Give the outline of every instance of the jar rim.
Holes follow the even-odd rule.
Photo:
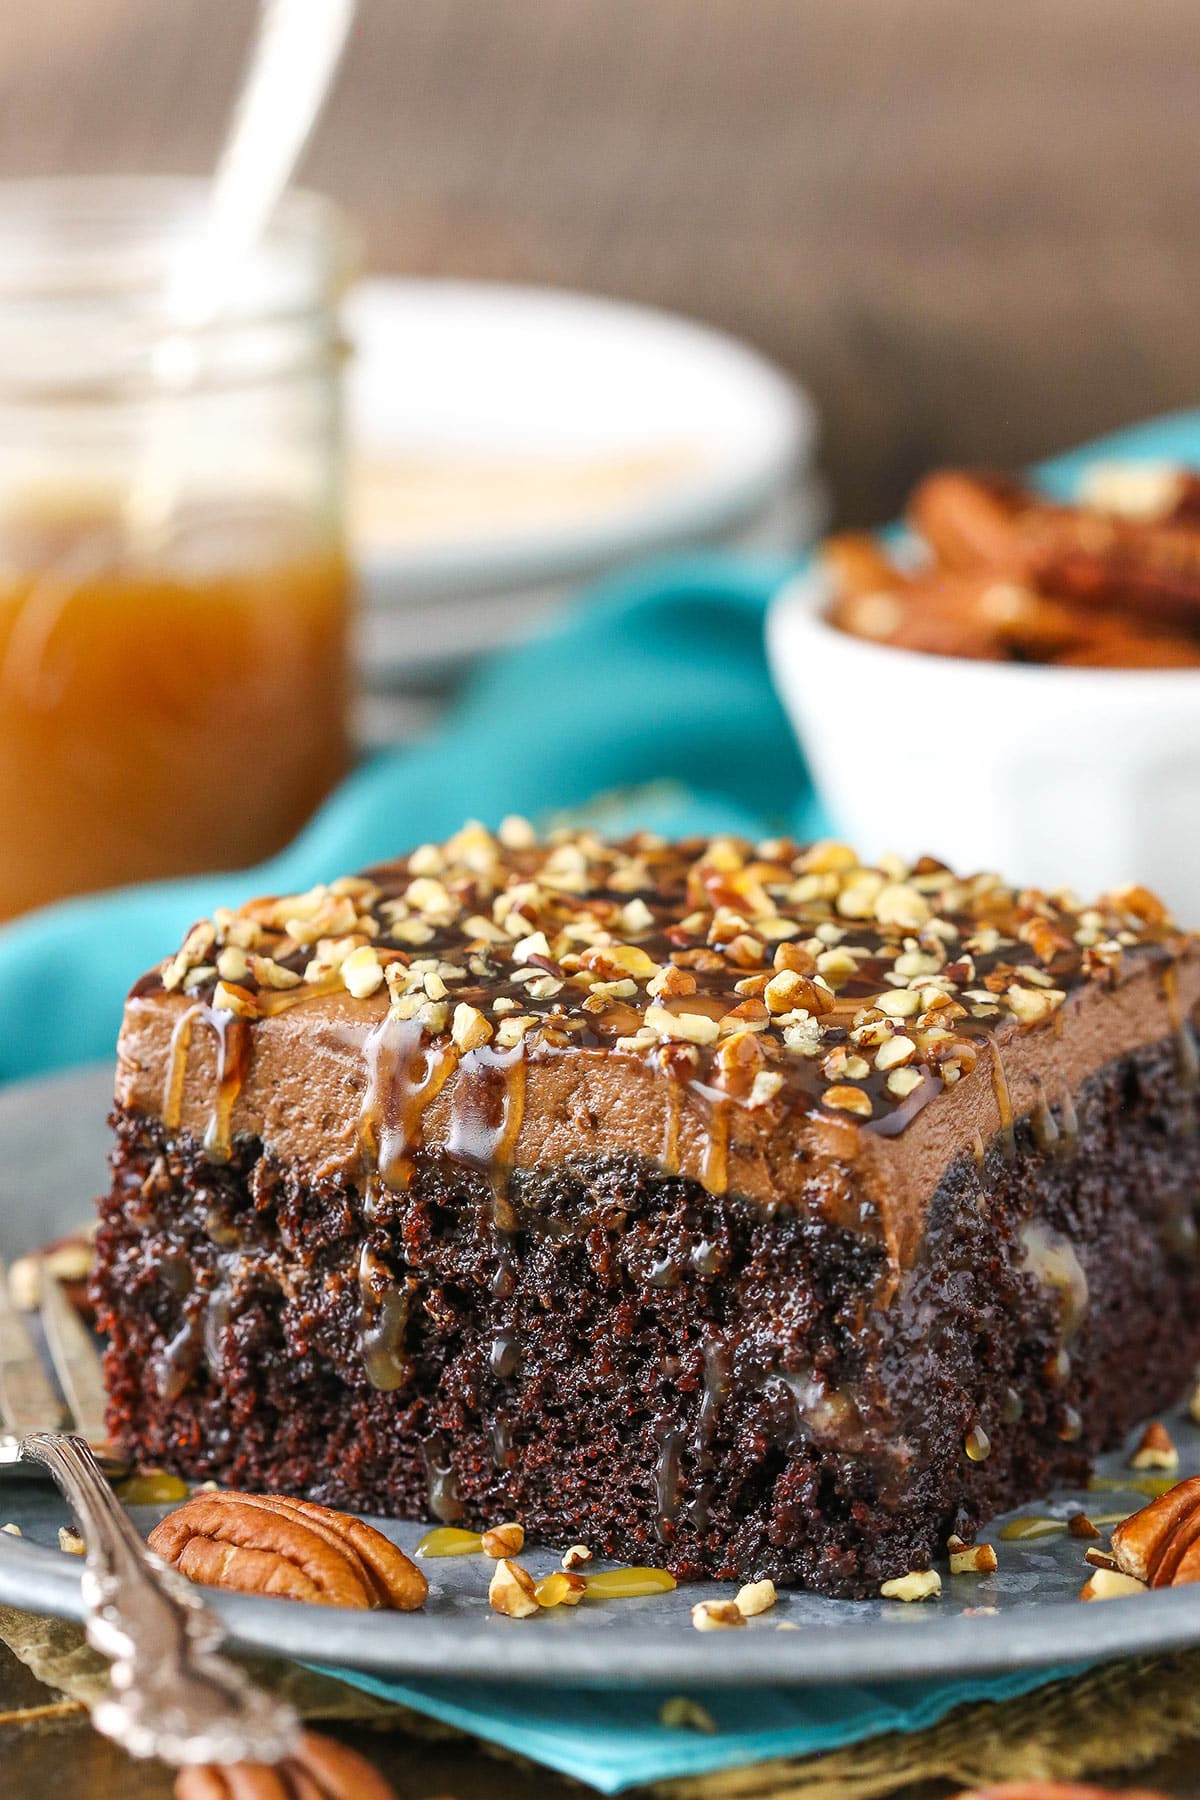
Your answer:
[[[291,189],[281,200],[263,236],[247,255],[217,317],[197,324],[179,318],[168,302],[168,281],[189,249],[202,245],[210,182],[192,177],[86,175],[0,180],[0,396],[28,400],[40,395],[85,399],[156,388],[156,356],[167,337],[203,346],[204,388],[246,378],[256,365],[289,366],[338,351],[337,307],[359,263],[357,236],[337,204],[309,190]]]

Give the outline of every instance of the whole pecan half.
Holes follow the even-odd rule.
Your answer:
[[[1112,1532],[1111,1545],[1119,1569],[1154,1588],[1200,1581],[1200,1475],[1180,1482],[1120,1523]]]
[[[156,1526],[149,1536],[150,1548],[196,1583],[335,1606],[415,1610],[425,1602],[428,1584],[419,1568],[380,1532],[357,1518],[310,1502],[278,1496],[217,1492],[197,1494]]]
[[[244,1763],[233,1765],[199,1765],[181,1770],[175,1781],[174,1800],[397,1800],[393,1789],[361,1755],[332,1740],[313,1733],[305,1733],[296,1752],[278,1766]]]

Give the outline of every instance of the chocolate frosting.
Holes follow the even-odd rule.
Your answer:
[[[194,927],[183,949],[133,989],[119,1043],[116,1101],[203,1141],[218,1162],[241,1136],[317,1175],[402,1188],[419,1148],[443,1150],[493,1175],[500,1209],[505,1171],[593,1155],[632,1155],[761,1204],[813,1208],[845,1227],[883,1239],[896,1274],[916,1256],[928,1199],[949,1161],[1031,1115],[1042,1133],[1070,1132],[1071,1095],[1092,1071],[1137,1047],[1172,1035],[1184,1084],[1196,1082],[1190,1016],[1200,1002],[1200,954],[1144,890],[1130,889],[1086,910],[1068,897],[1013,892],[992,876],[961,880],[935,861],[868,871],[843,846],[745,845],[722,840],[670,845],[644,835],[613,847],[582,836],[539,847],[513,822],[507,844],[476,827],[388,867],[302,895],[262,901]]]

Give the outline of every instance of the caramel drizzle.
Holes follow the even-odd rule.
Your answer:
[[[263,1017],[271,1017],[330,994],[344,991],[344,985],[339,973],[335,972],[325,978],[305,984],[297,988],[260,990],[255,996],[256,1011]]]
[[[1191,1024],[1183,1013],[1178,987],[1178,971],[1175,963],[1168,963],[1161,973],[1161,988],[1175,1042],[1177,1071],[1181,1086],[1187,1094],[1194,1094],[1200,1085],[1200,1058]]]
[[[195,1019],[206,1011],[202,1003],[195,1003],[180,1014],[172,1030],[162,1106],[163,1123],[169,1131],[177,1129],[181,1121],[183,1093]]]
[[[683,1090],[678,1080],[668,1075],[666,1085],[664,1136],[661,1163],[665,1175],[675,1175],[679,1173],[679,1139]]]
[[[374,1253],[369,1243],[364,1241],[360,1255],[358,1272],[361,1306],[360,1346],[364,1368],[370,1383],[377,1390],[390,1392],[406,1386],[412,1375],[412,1365],[406,1351],[406,1337],[411,1297],[411,1282],[397,1286],[389,1270]]]
[[[195,1021],[201,1015],[213,1026],[220,1042],[224,1041],[224,1029],[217,1020],[231,1016],[208,1007],[202,1002],[197,1002],[182,1012],[176,1021],[171,1034],[162,1105],[162,1122],[169,1130],[177,1129],[180,1123],[187,1068]],[[271,1017],[342,987],[340,977],[331,977],[323,981],[309,984],[300,989],[264,991],[255,996],[257,1011],[262,1017]],[[237,1093],[229,1099],[230,1111]],[[218,1083],[223,1078],[219,1070]]]
[[[1014,1116],[1010,1089],[998,1046],[993,1039],[990,1043],[992,1062],[992,1083],[999,1116],[999,1135],[1004,1156],[1011,1157],[1015,1152]]]
[[[1051,1111],[1044,1085],[1040,1076],[1034,1075],[1032,1079],[1037,1098],[1031,1117],[1031,1127],[1036,1144],[1040,1150],[1047,1153],[1053,1151],[1059,1143],[1059,1129]]]
[[[365,1047],[368,1078],[360,1112],[359,1129],[360,1149],[370,1171],[377,1172],[384,1185],[395,1191],[404,1191],[412,1179],[412,1156],[421,1145],[423,1116],[459,1062],[459,1052],[451,1045],[424,1042],[421,1023],[384,1017],[368,1036]]]
[[[1074,1100],[1065,1076],[1062,1083],[1062,1096],[1060,1108],[1060,1141],[1064,1149],[1074,1144],[1078,1138],[1079,1130],[1078,1116]]]
[[[202,1144],[210,1161],[226,1162],[231,1152],[231,1119],[249,1067],[251,1043],[248,1023],[230,1012],[198,1003],[183,1011],[176,1022],[171,1035],[162,1107],[163,1122],[169,1131],[179,1128],[190,1051],[197,1017],[212,1028],[217,1042],[217,1085],[211,1113]]]
[[[526,1064],[523,1042],[506,1051],[482,1046],[464,1056],[453,1099],[446,1153],[487,1169],[491,1182],[494,1224],[500,1232],[516,1231],[517,1219],[508,1196],[508,1181],[525,1112]],[[487,1122],[487,1101],[494,1097],[496,1075],[499,1079],[499,1111],[495,1124]]]
[[[717,1197],[727,1191],[730,1118],[730,1102],[726,1100],[715,1100],[710,1103],[709,1114],[701,1172],[701,1181],[706,1190]]]
[[[204,1019],[214,1030],[217,1040],[217,1091],[212,1113],[203,1140],[204,1151],[212,1162],[227,1162],[231,1152],[231,1123],[233,1110],[242,1089],[249,1064],[251,1043],[249,1022],[227,1011],[204,1008]]]

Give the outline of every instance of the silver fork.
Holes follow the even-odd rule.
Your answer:
[[[21,1316],[11,1302],[5,1269],[0,1263],[0,1463],[41,1465],[64,1492],[87,1548],[82,1583],[88,1642],[111,1662],[111,1693],[93,1711],[94,1725],[135,1757],[155,1757],[170,1764],[279,1761],[297,1746],[301,1725],[292,1708],[254,1687],[239,1668],[216,1653],[226,1629],[188,1581],[150,1552],[112,1491],[88,1439],[104,1443],[103,1396],[99,1359],[87,1332],[56,1281],[43,1269],[41,1312],[48,1350],[78,1432],[59,1431],[64,1409]]]

